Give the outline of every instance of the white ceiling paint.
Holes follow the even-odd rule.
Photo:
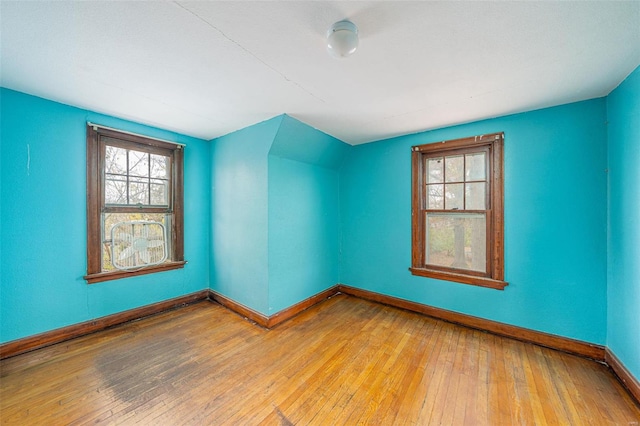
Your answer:
[[[605,96],[640,64],[640,2],[581,1],[573,2],[323,2],[190,2],[58,2],[1,1],[0,6],[0,84],[10,89],[210,140],[284,112],[351,145],[460,123]],[[325,35],[331,24],[348,17],[360,28],[360,48],[348,59],[335,59],[326,52]]]

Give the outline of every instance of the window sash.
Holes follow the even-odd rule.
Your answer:
[[[100,165],[101,181],[100,189],[101,199],[101,210],[104,211],[108,208],[121,208],[134,207],[141,210],[146,209],[164,208],[169,213],[172,209],[172,194],[174,185],[173,176],[174,159],[173,150],[161,148],[133,143],[116,139],[111,137],[99,137],[99,144],[100,156],[98,160]],[[138,176],[130,174],[129,165],[129,151],[143,152],[148,155],[153,154],[168,158],[167,178],[163,179],[155,178],[151,177],[151,172],[149,171],[149,176]],[[126,181],[125,185],[127,190],[126,203],[106,203],[106,190],[107,174],[115,176],[122,176]],[[127,162],[125,174],[121,174],[107,173],[105,168],[106,160],[106,150],[108,146],[125,149],[127,152]],[[129,202],[130,198],[129,192],[131,178],[144,179],[148,180],[148,204],[133,204]],[[157,205],[151,204],[151,188],[152,180],[160,180],[167,181],[167,205]]]
[[[423,183],[427,189],[438,186],[442,186],[443,208],[439,209],[435,208],[429,208],[428,197],[429,193],[422,188],[424,192],[423,195],[424,200],[422,204],[423,208],[433,211],[437,210],[452,211],[486,210],[490,210],[491,202],[491,178],[490,174],[491,168],[491,149],[487,146],[478,146],[474,148],[439,151],[422,154],[422,175]],[[446,165],[446,158],[455,157],[460,155],[463,159],[462,176],[462,180],[453,180],[447,181],[447,171],[445,166],[442,167],[443,171],[441,181],[431,181],[429,178],[429,162],[435,159],[442,159]],[[484,179],[467,179],[466,174],[466,166],[467,156],[472,156],[479,154],[483,154],[485,158],[484,165],[485,175]],[[471,185],[485,183],[484,192],[484,209],[467,209],[467,188]],[[462,185],[462,201],[463,207],[455,209],[447,209],[446,192],[447,186]]]
[[[424,266],[431,269],[446,271],[450,270],[457,273],[488,277],[490,276],[491,267],[490,244],[490,232],[491,226],[490,211],[436,211],[424,210],[425,229],[425,235]],[[482,247],[474,243],[474,234],[467,235],[466,232],[462,237],[462,246],[455,224],[451,234],[446,227],[443,236],[441,232],[437,237],[444,239],[453,241],[445,241],[443,245],[445,249],[450,249],[451,252],[449,256],[453,256],[452,262],[450,266],[444,265],[429,261],[432,253],[438,253],[436,246],[438,242],[431,243],[435,233],[429,225],[429,218],[437,218],[444,219],[446,218],[463,220],[481,218],[484,220],[484,235]],[[477,261],[473,258],[479,249],[484,253],[483,269],[470,267],[462,268],[461,263],[471,263],[471,265],[477,265]],[[463,231],[469,231],[467,228]],[[479,231],[481,229],[473,229]]]

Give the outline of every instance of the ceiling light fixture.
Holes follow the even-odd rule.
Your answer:
[[[338,58],[343,58],[349,56],[355,52],[358,46],[359,41],[358,36],[358,30],[355,24],[347,20],[343,20],[333,24],[327,34],[327,49],[332,55]]]

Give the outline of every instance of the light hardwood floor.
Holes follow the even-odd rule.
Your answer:
[[[111,424],[192,425],[351,425],[360,424],[383,425],[539,425],[548,424],[635,425],[640,423],[640,409],[605,366],[589,360],[436,320],[428,317],[339,294],[270,331],[258,327],[216,304],[203,302],[1,361],[0,419],[2,424],[43,425],[104,423]]]

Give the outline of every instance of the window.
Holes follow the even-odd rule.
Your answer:
[[[179,268],[185,264],[183,254],[183,146],[87,124],[87,274],[85,278],[88,283],[92,283]],[[162,259],[166,254],[166,261],[153,266],[145,266],[154,255],[155,246],[141,254],[132,249],[117,259],[111,260],[112,247],[111,230],[114,225],[130,221],[157,222],[162,224],[166,233],[166,243],[157,248]],[[122,263],[124,256],[131,269],[124,271],[115,268],[114,263]],[[146,239],[163,237],[152,236],[146,235]],[[133,226],[130,235],[135,235]]]
[[[499,289],[503,289],[507,284],[504,280],[503,217],[503,133],[492,134],[416,146],[412,147],[412,265],[410,269],[412,274],[428,277]]]

